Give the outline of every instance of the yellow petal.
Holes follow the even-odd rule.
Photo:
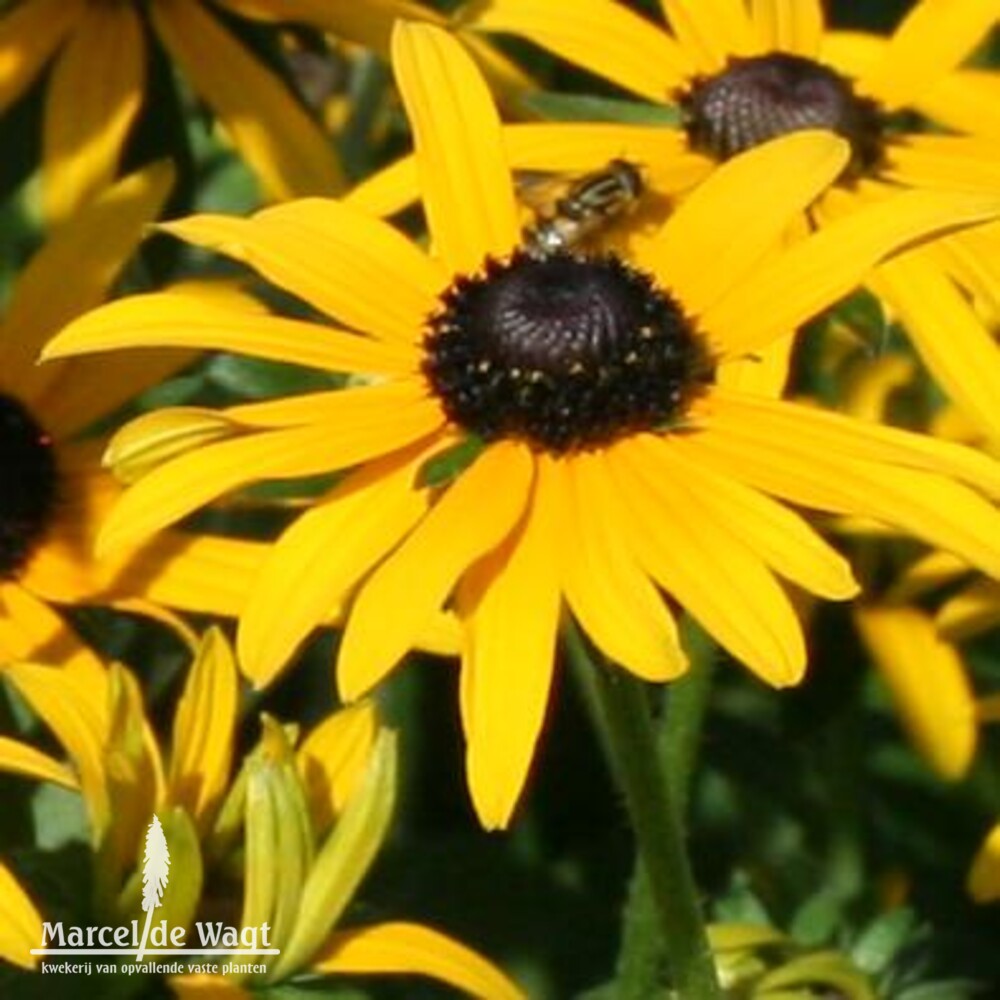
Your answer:
[[[689,313],[700,314],[747,276],[808,206],[839,176],[849,157],[849,145],[831,133],[820,131],[800,131],[761,145],[722,164],[685,199],[665,223],[658,237],[645,244],[638,263],[655,272],[662,284],[677,293]],[[754,198],[748,198],[746,191],[754,191]]]
[[[953,476],[995,497],[1000,497],[1000,462],[972,448],[871,422],[859,420],[814,406],[771,400],[731,391],[715,390],[712,407],[701,419],[705,428],[748,437],[760,442],[772,441],[781,449],[788,447],[804,453],[812,449],[819,456],[841,455],[862,461],[893,464]]]
[[[965,136],[914,135],[892,144],[884,176],[904,185],[914,187],[930,187],[988,193],[1000,190],[1000,139]]]
[[[706,463],[756,488],[792,502],[822,510],[866,516],[905,531],[952,552],[993,576],[1000,577],[1000,516],[995,507],[964,486],[945,477],[892,464],[865,460],[838,447],[838,437],[817,436],[797,442],[798,425],[791,421],[780,431],[748,426],[742,433],[729,427],[694,436],[685,446]]]
[[[142,103],[146,74],[146,48],[138,13],[129,5],[91,4],[60,54],[48,84],[43,133],[43,198],[46,217],[52,225],[66,221],[114,178],[125,142]]]
[[[975,902],[980,903],[992,902],[1000,898],[1000,823],[992,828],[976,855],[967,878],[967,890]]]
[[[894,195],[824,226],[822,230],[770,260],[709,309],[702,317],[702,326],[733,354],[751,351],[792,330],[856,286],[878,261],[914,242],[963,225],[996,217],[1000,210],[1000,197],[929,191],[912,191]]]
[[[414,480],[426,449],[419,447],[362,468],[344,480],[328,497],[297,518],[274,545],[253,587],[239,626],[238,645],[242,667],[257,688],[269,684],[312,630],[326,623],[357,583],[377,563],[416,525],[428,507],[427,491],[414,488]]]
[[[694,57],[699,71],[709,73],[724,69],[730,56],[751,54],[762,50],[741,0],[660,0],[660,5],[672,30],[685,52]]]
[[[905,327],[925,363],[941,387],[989,435],[1000,440],[1000,350],[991,332],[931,256],[918,250],[881,264],[871,280],[872,286],[889,305]]]
[[[911,603],[922,597],[955,581],[969,571],[967,564],[950,553],[942,552],[931,552],[909,565],[886,592],[886,597],[894,603]]]
[[[309,803],[310,815],[317,833],[322,836],[340,814],[364,775],[373,748],[378,726],[377,712],[373,701],[364,701],[331,714],[311,730],[297,750],[296,761]]]
[[[624,440],[608,452],[608,461],[632,519],[624,519],[633,551],[646,570],[696,618],[724,647],[772,686],[784,686],[799,682],[805,666],[805,651],[801,628],[787,596],[762,561],[732,530],[730,522],[705,509],[701,495],[684,483],[659,481],[645,466],[641,453],[631,440]]]
[[[231,650],[220,630],[213,628],[207,631],[192,665],[174,715],[168,785],[171,804],[183,806],[193,820],[202,836],[208,832],[216,809],[229,782],[239,698],[238,670]]]
[[[296,21],[330,33],[341,39],[373,49],[388,59],[390,36],[396,20],[423,21],[444,26],[447,22],[446,18],[434,9],[413,0],[366,0],[362,5],[355,0],[282,0],[279,4],[271,0],[218,0],[219,4],[242,16],[268,23],[288,24]]]
[[[79,790],[79,784],[72,772],[66,765],[24,743],[0,735],[0,771],[54,783],[70,790]]]
[[[956,780],[966,773],[974,754],[977,734],[973,696],[963,663],[955,649],[941,639],[929,617],[916,609],[905,607],[860,607],[855,614],[857,625],[891,691],[906,730],[925,762],[943,779]]]
[[[4,668],[4,676],[9,679],[66,750],[79,777],[80,787],[87,805],[94,835],[98,838],[108,825],[110,802],[104,760],[110,724],[108,712],[108,688],[106,683],[96,683],[91,672],[25,663],[13,663]]]
[[[515,527],[526,506],[533,477],[533,460],[527,449],[514,442],[502,442],[491,446],[452,484],[399,548],[373,573],[355,600],[340,647],[337,671],[339,691],[346,700],[357,698],[377,683],[415,643],[417,637],[446,600],[458,578],[476,560],[499,544]]]
[[[308,199],[262,213],[249,220],[211,215],[196,216],[164,226],[165,230],[189,242],[208,247],[247,263],[271,282],[295,294],[323,312],[382,339],[412,344],[423,335],[424,325],[448,279],[410,240],[383,222],[333,202]]]
[[[381,729],[376,740],[363,776],[317,855],[304,885],[300,905],[291,935],[282,950],[282,955],[269,970],[268,981],[276,981],[304,968],[319,951],[333,926],[338,922],[375,858],[387,835],[395,806],[398,751],[395,733]]]
[[[27,589],[13,582],[0,581],[0,661],[29,660],[49,660],[60,663],[71,669],[89,673],[93,677],[101,677],[104,668],[96,654],[82,642],[63,619]]]
[[[564,513],[555,526],[566,600],[586,633],[607,657],[644,679],[664,682],[686,671],[687,659],[681,648],[676,626],[665,602],[628,547],[621,524],[624,513],[614,491],[609,471],[600,453],[580,453],[567,462],[563,478],[557,464],[542,488],[562,488]]]
[[[819,53],[824,27],[824,13],[820,0],[751,0],[751,17],[760,39],[763,51],[775,50],[788,52],[815,59]]]
[[[849,599],[858,593],[859,587],[846,560],[835,551],[799,516],[783,505],[731,478],[719,475],[695,461],[681,448],[672,447],[673,441],[644,436],[636,439],[634,447],[653,476],[665,483],[679,483],[698,497],[698,505],[722,522],[738,524],[741,539],[763,562],[780,575],[814,594],[834,600]]]
[[[5,384],[16,385],[23,399],[37,399],[43,387],[58,374],[55,368],[36,367],[36,358],[45,340],[72,318],[99,303],[140,240],[145,226],[155,218],[172,182],[172,169],[162,162],[130,176],[110,188],[51,237],[20,275],[0,336],[0,366]]]
[[[237,149],[256,173],[267,196],[278,199],[314,194],[332,195],[344,186],[344,179],[330,141],[271,71],[252,57],[202,5],[180,0],[158,0],[150,12],[156,31],[197,92],[208,102]]]
[[[622,5],[604,0],[576,0],[570,5],[538,3],[534,0],[488,0],[473,6],[468,24],[478,30],[521,35],[559,56],[653,101],[662,101],[696,69],[693,60],[666,32]]]
[[[0,111],[4,111],[24,93],[49,59],[77,23],[84,9],[84,0],[30,0],[9,12],[5,12],[0,20]]]
[[[542,730],[553,676],[560,611],[560,594],[553,540],[555,527],[561,515],[544,458],[539,460],[535,494],[520,528],[470,569],[458,591],[457,608],[468,633],[460,677],[460,701],[466,744],[466,775],[473,803],[482,826],[489,831],[507,827],[524,786]]]
[[[891,108],[899,107],[911,102],[962,61],[997,22],[999,16],[996,0],[920,0],[908,13],[886,46],[882,57],[859,82],[859,87]]]
[[[32,901],[6,865],[0,864],[0,957],[6,961],[26,969],[34,969],[38,963],[38,957],[30,955],[30,949],[40,947],[42,943],[42,920]]]
[[[185,611],[234,617],[240,614],[247,601],[251,586],[268,552],[268,544],[230,538],[165,531],[127,559],[122,568],[115,572],[108,585],[112,596],[140,595],[160,605]]]
[[[939,79],[930,91],[921,93],[915,102],[919,110],[931,120],[942,124],[956,133],[970,133],[1000,139],[1000,82],[995,71],[987,69],[964,69],[950,73]]]
[[[128,490],[106,521],[99,540],[98,551],[105,552],[136,543],[222,495],[256,481],[310,476],[334,471],[375,458],[431,433],[442,419],[436,405],[414,406],[404,413],[370,413],[366,422],[351,426],[350,416],[355,410],[353,396],[370,390],[344,390],[343,424],[336,425],[336,433],[328,422],[261,432],[207,446],[156,469]]]
[[[978,580],[947,600],[940,608],[936,617],[936,624],[941,633],[950,641],[959,641],[982,634],[1000,623],[1000,585],[994,580]]]
[[[180,1000],[252,1000],[253,994],[249,989],[245,989],[230,980],[219,975],[203,973],[167,977],[172,994]]]
[[[245,314],[219,307],[201,297],[168,291],[131,296],[90,312],[66,327],[44,348],[44,360],[76,354],[110,351],[131,347],[171,346],[225,351],[331,371],[396,374],[413,371],[419,366],[418,353],[407,345],[380,342],[318,324],[266,315]]]
[[[510,172],[506,162],[499,118],[485,81],[459,42],[442,30],[429,25],[400,22],[393,35],[393,67],[412,130],[423,202],[433,243],[447,271],[470,275],[480,269],[487,255],[503,257],[520,241],[520,231]]]
[[[527,996],[498,969],[474,951],[432,928],[414,924],[396,922],[371,926],[336,934],[315,959],[312,968],[314,972],[353,975],[407,974],[428,976],[471,996],[499,1000],[522,1000]]]

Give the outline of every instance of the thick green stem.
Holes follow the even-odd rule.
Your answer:
[[[623,791],[637,841],[638,855],[646,876],[655,924],[644,933],[654,932],[662,943],[673,985],[681,1000],[716,1000],[721,996],[685,846],[683,826],[670,774],[662,762],[644,685],[627,673],[595,664],[579,632],[571,626],[567,631],[567,647],[583,691],[599,719],[600,730],[617,779]],[[696,737],[696,729],[689,737],[665,738],[665,758],[674,761],[669,770],[690,769],[694,751],[681,749]],[[619,980],[620,996],[641,996],[634,982],[627,990]],[[643,948],[647,955],[655,951],[644,941]],[[655,985],[646,981],[643,990]]]

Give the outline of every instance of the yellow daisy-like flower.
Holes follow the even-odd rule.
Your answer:
[[[421,186],[435,253],[428,254],[386,223],[334,201],[304,200],[262,211],[249,220],[205,215],[168,225],[170,233],[249,263],[265,277],[352,329],[235,313],[175,293],[123,299],[73,323],[47,348],[48,356],[155,344],[211,347],[369,376],[348,389],[232,407],[230,437],[155,466],[127,492],[101,533],[104,548],[134,543],[220,495],[255,481],[353,469],[283,533],[258,577],[240,624],[240,657],[254,682],[268,683],[334,601],[352,595],[337,671],[341,693],[351,700],[371,689],[397,664],[431,616],[451,600],[464,627],[461,699],[471,797],[486,827],[506,825],[522,789],[544,718],[563,601],[602,652],[642,678],[665,682],[686,668],[672,616],[657,587],[688,609],[732,654],[773,685],[794,684],[806,661],[802,629],[778,576],[825,598],[850,598],[857,588],[845,562],[784,501],[824,510],[868,515],[929,539],[1000,576],[1000,515],[976,490],[1000,490],[1000,465],[970,450],[804,407],[720,389],[715,373],[774,340],[853,287],[879,257],[936,229],[995,215],[1000,203],[984,196],[913,192],[860,212],[785,250],[779,248],[789,223],[845,165],[848,147],[829,133],[804,133],[783,138],[725,164],[671,217],[640,263],[671,280],[661,284],[619,258],[525,254],[500,122],[483,79],[459,43],[433,26],[401,25],[394,38],[394,68],[414,132]],[[788,179],[755,214],[746,211],[747,192],[776,174]]]
[[[171,857],[171,873],[156,914],[171,927],[187,928],[202,911],[252,928],[269,927],[269,944],[280,951],[248,985],[278,982],[297,974],[418,974],[434,977],[478,997],[515,1000],[523,995],[499,970],[468,948],[430,927],[400,921],[346,930],[336,927],[389,832],[395,796],[395,741],[378,723],[373,707],[366,702],[328,716],[299,741],[296,731],[264,716],[262,739],[234,775],[240,684],[235,658],[220,633],[210,630],[201,643],[174,714],[169,753],[162,750],[145,715],[141,690],[135,677],[119,665],[90,664],[55,667],[29,663],[11,664],[2,672],[67,750],[68,765],[17,740],[0,738],[0,769],[80,791],[86,804],[95,858],[96,911],[103,920],[125,921],[141,911],[143,840],[153,814],[160,819]],[[1,865],[4,921],[0,954],[29,969],[35,963],[27,951],[41,946],[41,923],[32,902]],[[171,980],[177,996],[244,996],[238,984],[249,977],[189,975]],[[209,870],[227,868],[242,855],[245,887],[243,904],[226,894],[216,900],[207,891]]]
[[[190,351],[163,351],[143,360],[118,357],[98,366],[72,361],[42,368],[35,363],[41,345],[67,321],[99,303],[161,206],[170,183],[170,171],[161,165],[130,176],[105,192],[46,243],[22,273],[0,327],[0,463],[5,471],[0,488],[0,661],[34,656],[38,650],[90,658],[49,605],[108,603],[156,614],[155,601],[178,608],[235,615],[247,593],[241,581],[259,564],[262,548],[254,543],[173,533],[138,552],[134,547],[107,560],[95,560],[92,549],[99,525],[122,491],[115,478],[100,466],[101,441],[78,439],[82,431],[191,359]]]
[[[809,215],[819,226],[901,188],[1000,192],[1000,76],[994,72],[955,68],[1000,17],[997,0],[923,0],[912,9],[891,39],[826,29],[820,0],[660,0],[669,31],[612,0],[583,0],[564,6],[540,0],[484,0],[467,5],[457,22],[467,30],[520,35],[650,101],[680,104],[683,128],[602,124],[509,125],[505,142],[512,167],[529,170],[591,171],[620,156],[640,164],[650,190],[672,204],[726,159],[761,142],[797,129],[823,127],[835,130],[851,143],[851,158]],[[1000,437],[1000,353],[987,323],[968,300],[977,299],[994,319],[1000,312],[1000,229],[994,227],[975,234],[946,238],[880,265],[867,282],[903,323],[942,388],[994,437]],[[384,215],[415,196],[415,168],[405,161],[361,186],[351,201]],[[773,394],[781,391],[791,339],[785,347],[743,382]],[[786,178],[776,174],[747,200],[749,212]],[[917,132],[906,116],[924,116],[934,127]],[[647,199],[652,214],[663,213],[662,199]]]
[[[192,0],[155,0],[150,4],[101,0],[23,0],[0,18],[0,113],[18,99],[51,63],[45,102],[43,134],[44,200],[46,217],[53,222],[63,221],[114,178],[120,154],[143,105],[152,37],[165,48],[192,85],[213,110],[232,142],[256,173],[266,194],[275,198],[336,191],[342,183],[340,168],[330,143],[274,73],[256,60],[212,11],[216,4]],[[290,5],[283,0],[255,3],[220,0],[221,12],[268,19]],[[305,12],[319,4],[299,4]]]

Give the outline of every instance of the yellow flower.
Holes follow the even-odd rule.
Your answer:
[[[822,225],[901,188],[1000,192],[1000,81],[997,72],[955,68],[1000,17],[995,0],[920,0],[891,38],[825,29],[821,0],[660,0],[671,32],[612,0],[585,0],[564,6],[540,0],[484,0],[469,5],[456,20],[467,31],[518,34],[652,102],[680,102],[683,128],[596,123],[509,125],[504,139],[511,167],[528,170],[589,171],[621,156],[640,164],[654,197],[648,199],[650,213],[658,215],[733,153],[794,129],[829,126],[851,142],[851,158],[839,180],[810,211],[812,223]],[[899,318],[942,388],[990,434],[1000,438],[1000,353],[988,326],[967,299],[978,298],[994,319],[1000,310],[1000,229],[946,238],[883,263],[865,280]],[[413,162],[403,161],[359,187],[350,200],[383,215],[416,196]],[[790,338],[783,353],[742,374],[743,383],[777,395],[785,378]],[[748,212],[784,182],[784,174],[762,179],[747,203]],[[916,131],[906,120],[912,112],[932,122],[930,132]]]
[[[275,198],[334,191],[342,182],[339,165],[330,143],[274,73],[258,62],[212,12],[213,5],[194,0],[156,0],[149,4],[100,0],[22,0],[0,19],[0,112],[13,104],[51,62],[51,74],[46,90],[43,133],[44,199],[46,217],[53,222],[63,221],[114,178],[121,151],[142,108],[150,60],[149,39],[155,37],[212,109],[233,143],[256,173],[266,194]],[[283,0],[250,3],[223,0],[217,5],[233,13],[267,19],[289,4]]]
[[[680,207],[646,249],[643,265],[671,279],[660,284],[616,257],[532,256],[520,250],[518,215],[499,121],[483,80],[457,41],[432,26],[402,25],[395,36],[394,68],[415,135],[422,193],[435,253],[429,255],[387,224],[336,202],[311,199],[262,211],[249,220],[203,215],[167,227],[179,237],[232,255],[350,329],[210,308],[197,297],[163,294],[121,300],[73,323],[47,348],[50,356],[153,344],[231,350],[370,377],[350,388],[228,408],[231,436],[156,466],[128,491],[101,533],[105,549],[136,542],[222,494],[256,481],[353,469],[285,531],[262,568],[240,624],[240,660],[255,683],[270,681],[333,601],[352,600],[336,669],[342,695],[353,700],[372,688],[398,663],[433,614],[452,601],[465,630],[460,696],[471,798],[486,827],[507,824],[524,783],[545,715],[563,601],[601,652],[643,678],[665,682],[686,668],[673,619],[657,587],[688,609],[733,655],[774,686],[796,683],[806,664],[801,628],[779,577],[820,596],[844,600],[857,591],[848,565],[791,508],[778,501],[878,518],[960,554],[988,573],[1000,575],[1000,515],[975,489],[998,494],[1000,466],[974,451],[804,407],[740,394],[717,386],[714,373],[758,350],[849,290],[880,256],[933,230],[993,215],[1000,205],[986,196],[910,192],[858,213],[782,251],[779,246],[788,224],[845,165],[847,145],[826,132],[791,135],[726,163]],[[787,179],[755,213],[746,211],[747,192],[774,175]]]
[[[121,666],[87,668],[16,664],[6,667],[5,675],[67,750],[69,766],[13,739],[0,739],[0,769],[79,789],[86,803],[95,855],[98,917],[122,921],[140,912],[142,841],[154,812],[161,820],[171,859],[171,873],[156,915],[171,927],[188,927],[203,911],[232,918],[233,926],[268,929],[269,943],[280,952],[258,976],[180,976],[171,982],[179,996],[241,995],[238,982],[273,983],[298,974],[422,974],[440,979],[476,996],[506,1000],[523,995],[500,971],[474,952],[431,927],[402,922],[347,929],[336,927],[389,831],[395,796],[396,750],[394,736],[379,725],[372,704],[364,702],[328,716],[299,742],[297,729],[263,716],[261,741],[233,775],[239,701],[239,676],[233,653],[219,632],[209,631],[200,646],[174,715],[169,756],[162,751],[145,715],[138,681]],[[28,948],[40,946],[41,925],[33,905],[7,871],[0,865],[6,919],[0,953],[29,968]],[[236,896],[209,897],[209,870],[230,871],[243,858],[243,911]]]
[[[75,361],[43,368],[34,364],[40,347],[63,323],[99,303],[139,241],[143,228],[156,216],[170,184],[170,172],[162,164],[131,176],[106,191],[53,237],[24,269],[0,326],[0,454],[5,471],[0,490],[0,661],[31,657],[44,648],[49,655],[92,657],[88,650],[73,639],[63,621],[48,605],[100,603],[157,614],[156,602],[183,609],[230,614],[237,612],[246,593],[241,581],[259,562],[261,548],[255,544],[175,533],[138,552],[135,548],[98,561],[91,552],[97,529],[122,490],[100,463],[101,441],[79,440],[79,434],[101,417],[113,413],[129,399],[190,360],[190,351],[162,351],[141,361],[119,357],[97,366]]]

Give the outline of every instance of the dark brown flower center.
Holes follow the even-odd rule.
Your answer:
[[[884,157],[885,118],[876,102],[856,95],[852,81],[814,60],[786,53],[773,53],[763,56],[730,59],[727,69],[714,76],[697,78],[679,97],[691,147],[723,161],[752,147],[791,132],[817,128],[830,129],[851,142],[852,156],[844,176],[848,180],[877,169]]]
[[[515,436],[554,453],[604,444],[627,434],[676,424],[696,397],[711,380],[714,371],[702,337],[692,327],[676,303],[647,276],[614,257],[586,258],[563,251],[540,257],[518,252],[507,262],[488,261],[483,274],[456,280],[442,298],[442,308],[429,321],[424,372],[451,420],[485,440]]]
[[[42,538],[55,510],[58,488],[58,473],[51,439],[21,402],[12,396],[0,392],[0,525],[0,578],[12,577],[20,570]]]

